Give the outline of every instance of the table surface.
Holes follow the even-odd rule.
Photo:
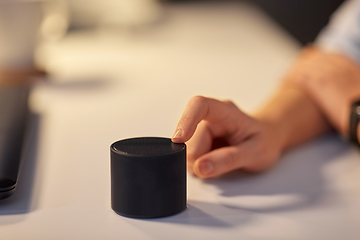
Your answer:
[[[35,85],[29,102],[34,112],[31,118],[27,144],[24,150],[24,160],[17,191],[14,196],[0,202],[0,239],[230,239],[360,239],[360,152],[332,133],[286,153],[275,167],[262,174],[232,173],[216,179],[202,180],[188,174],[188,208],[182,213],[166,218],[142,220],[122,217],[114,213],[110,207],[109,145],[120,139],[139,136],[159,136],[170,137],[187,102],[193,95],[203,95],[221,99],[231,99],[244,111],[251,112],[261,105],[271,94],[300,49],[299,45],[261,12],[249,4],[215,4],[169,5],[164,8],[163,21],[149,28],[132,32],[116,29],[72,32],[60,42],[47,48],[46,66],[55,76],[47,82]]]

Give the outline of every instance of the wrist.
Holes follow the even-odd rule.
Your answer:
[[[349,135],[349,125],[350,107],[354,101],[360,99],[360,68],[356,62],[344,55],[337,53],[332,53],[326,52],[316,49],[305,49],[299,59],[293,70],[288,75],[286,79],[287,81],[295,84],[305,92],[317,106],[327,119],[330,124],[340,133],[344,136]]]
[[[269,144],[271,144],[272,148],[280,154],[278,155],[280,155],[289,148],[288,143],[289,143],[288,138],[289,140],[289,132],[287,127],[283,125],[279,119],[273,119],[264,117],[258,119],[269,136]]]
[[[278,142],[282,153],[283,152],[295,146],[322,135],[330,129],[329,123],[316,105],[307,95],[303,90],[290,84],[286,84],[281,87],[269,103],[264,107],[255,115],[258,120],[265,123],[273,129],[275,138]]]

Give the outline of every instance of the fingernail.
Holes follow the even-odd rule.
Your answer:
[[[175,133],[173,137],[172,136],[172,140],[178,139],[181,138],[182,134],[182,129],[178,129]]]
[[[199,172],[203,175],[208,175],[212,173],[214,169],[214,167],[212,163],[213,162],[208,161],[204,161],[199,164]]]

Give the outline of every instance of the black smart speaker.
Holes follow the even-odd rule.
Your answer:
[[[170,138],[148,137],[134,138],[117,141],[111,145],[111,205],[113,210],[117,213],[124,216],[138,218],[152,218],[169,216],[180,212],[186,209],[186,144],[173,143]]]

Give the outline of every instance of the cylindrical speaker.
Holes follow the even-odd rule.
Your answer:
[[[117,141],[111,145],[111,205],[113,210],[118,214],[129,217],[142,218],[152,218],[169,216],[180,212],[186,209],[186,144],[173,143],[169,138],[147,137],[141,138],[134,138]]]

